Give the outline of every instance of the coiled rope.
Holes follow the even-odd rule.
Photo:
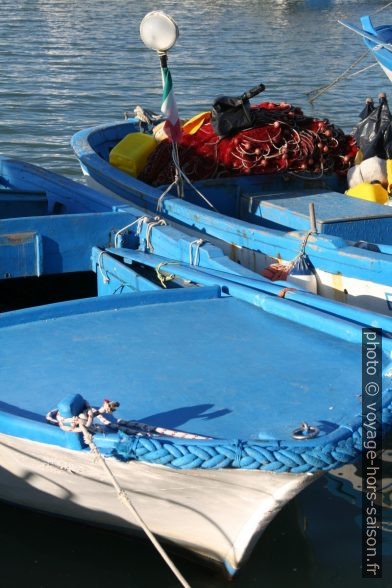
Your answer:
[[[155,251],[151,241],[151,231],[156,226],[163,226],[168,225],[166,221],[158,216],[154,217],[152,220],[147,216],[141,216],[125,226],[121,228],[115,233],[114,240],[114,246],[115,248],[119,247],[119,237],[135,224],[137,225],[136,232],[136,236],[140,235],[143,224],[146,224],[146,234],[145,238],[146,244],[146,249],[152,253]],[[97,263],[98,269],[102,277],[104,283],[106,284],[110,282],[109,276],[106,269],[104,273],[103,262],[103,256],[106,252],[103,250],[99,252]]]
[[[141,216],[136,219],[132,222],[121,228],[117,231],[114,237],[114,247],[118,247],[119,245],[118,241],[120,236],[131,227],[137,224],[136,235],[140,235],[142,228],[143,224],[146,224],[146,246],[149,251],[153,252],[154,248],[151,242],[151,232],[153,227],[158,226],[163,226],[167,225],[166,220],[156,215],[152,220],[147,216]]]
[[[129,224],[119,229],[116,233],[114,237],[114,247],[118,247],[118,240],[119,236],[131,227],[137,223],[137,227],[136,234],[140,234],[142,224],[149,221],[149,218],[146,216],[141,216]]]
[[[175,179],[165,190],[160,196],[158,199],[157,204],[156,211],[161,213],[163,205],[163,201],[165,197],[176,184],[177,179],[176,181]]]
[[[93,425],[93,421],[96,416],[104,422],[107,420],[102,416],[106,413],[111,414],[118,408],[119,403],[108,400],[104,400],[102,407],[98,409],[94,409],[85,401],[85,408],[78,416],[66,417],[62,417],[58,410],[54,409],[46,415],[46,419],[50,422],[58,425],[61,429],[67,433],[82,433],[84,441],[89,447],[92,453],[101,466],[116,491],[118,497],[124,506],[129,510],[139,523],[141,527],[153,545],[184,588],[191,588],[189,583],[187,582],[147,525],[132,503],[127,493],[119,484],[115,476],[93,440],[93,434],[87,429]],[[110,421],[106,421],[109,425]]]
[[[305,234],[300,246],[300,250],[298,254],[292,263],[295,264],[296,261],[300,258],[306,254],[306,247],[308,240],[313,233],[312,229]]]
[[[120,236],[131,227],[137,224],[136,235],[140,234],[142,224],[150,219],[146,216],[141,216],[132,222],[121,228],[115,233],[114,240],[114,247],[118,247],[118,241]],[[110,279],[108,274],[105,269],[105,274],[103,271],[103,256],[106,252],[103,250],[99,252],[97,263],[98,269],[102,277],[103,282],[106,284],[110,282]]]
[[[98,269],[102,277],[103,282],[106,284],[110,282],[110,279],[106,269],[104,274],[103,270],[102,259],[104,254],[107,253],[103,250],[101,250],[98,257],[97,264],[98,265]]]
[[[146,224],[146,238],[145,236],[147,250],[151,252],[152,253],[154,252],[154,248],[151,242],[151,232],[154,226],[163,226],[167,225],[167,222],[163,219],[158,216],[156,216],[151,222],[148,218]]]
[[[108,423],[118,430],[118,439],[111,451],[112,456],[123,461],[135,460],[162,465],[178,469],[215,469],[220,468],[249,469],[276,472],[306,473],[333,469],[355,460],[362,452],[362,425],[356,428],[344,427],[348,431],[347,436],[339,441],[329,442],[322,445],[301,445],[296,442],[272,441],[256,442],[237,439],[231,441],[205,438],[183,433],[174,435],[172,430],[168,436],[157,429],[153,430],[139,423],[134,431],[133,421],[120,421],[116,423]],[[63,418],[56,409],[48,413],[47,420],[67,432],[80,432],[80,423],[90,428],[90,432],[94,432],[94,424],[88,425],[96,415],[105,425],[104,413],[112,413],[119,404],[106,400],[100,409],[93,409],[85,402],[86,409],[78,416]],[[392,402],[382,409],[383,434],[392,430]]]

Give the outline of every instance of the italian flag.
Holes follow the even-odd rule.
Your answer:
[[[162,106],[161,111],[166,119],[164,126],[164,130],[172,142],[177,142],[181,136],[181,129],[177,106],[174,95],[171,75],[170,71],[167,67],[162,69],[163,87]]]

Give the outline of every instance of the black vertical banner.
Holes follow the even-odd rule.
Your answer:
[[[382,448],[382,330],[378,328],[363,328],[362,333],[362,578],[382,578],[382,496],[381,492],[382,476],[382,461],[380,455]]]

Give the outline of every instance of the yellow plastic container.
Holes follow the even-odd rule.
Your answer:
[[[388,192],[381,184],[377,183],[372,184],[370,183],[361,183],[350,189],[345,192],[347,196],[363,199],[368,201],[375,202],[381,204],[385,204],[388,200]]]
[[[136,178],[141,172],[145,166],[149,155],[155,150],[157,143],[154,137],[145,133],[130,133],[119,142],[111,151],[109,157],[110,163],[115,167],[123,171]]]
[[[389,192],[391,192],[392,184],[392,161],[391,159],[387,159],[386,164],[387,174],[388,188]]]

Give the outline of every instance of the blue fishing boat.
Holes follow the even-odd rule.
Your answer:
[[[351,24],[345,21],[338,21],[342,24],[362,37],[365,44],[372,53],[391,82],[392,80],[392,25],[383,25],[375,27],[374,26],[370,17],[368,16],[362,16],[361,21],[362,29]]]
[[[308,180],[277,174],[270,176],[240,176],[195,182],[196,191],[185,185],[184,198],[178,198],[174,189],[168,192],[167,186],[153,187],[115,167],[109,162],[110,152],[122,139],[140,131],[139,120],[127,121],[103,125],[78,132],[72,139],[72,146],[81,163],[82,169],[94,186],[121,197],[154,213],[158,210],[165,217],[178,224],[182,230],[191,231],[195,238],[206,236],[234,260],[258,273],[264,272],[272,263],[289,264],[301,254],[305,252],[313,267],[315,279],[307,287],[323,296],[387,314],[392,310],[392,270],[391,243],[392,211],[390,207],[348,197],[329,188],[328,179]],[[316,231],[310,233],[308,204],[313,202],[316,212]]]
[[[92,248],[108,248],[126,243],[141,243],[145,251],[154,242],[154,252],[164,260],[168,256],[171,261],[190,261],[201,268],[257,280],[258,285],[269,284],[246,269],[226,258],[220,250],[206,242],[192,242],[192,238],[173,230],[163,219],[146,217],[141,209],[131,206],[121,197],[103,194],[86,186],[33,165],[0,155],[0,277],[2,284],[0,304],[4,311],[36,303],[52,302],[69,297],[81,298],[83,283],[86,290],[86,295],[95,295],[97,290],[96,278],[91,263]],[[156,239],[156,233],[159,227],[165,228]],[[275,294],[280,287],[274,287]]]
[[[362,327],[381,326],[384,358],[382,409],[385,433],[391,423],[392,392],[390,388],[392,319],[296,291],[279,298],[278,287],[227,259],[216,247],[175,230],[162,219],[148,219],[119,196],[102,194],[33,166],[4,157],[0,159],[0,271],[3,311],[0,315],[0,361],[2,376],[0,399],[0,438],[1,442],[0,499],[54,514],[132,533],[145,529],[169,544],[223,566],[233,576],[249,554],[256,539],[283,505],[321,473],[357,459],[361,451],[361,405],[360,400]],[[44,279],[44,287],[31,299],[33,283]],[[73,288],[65,288],[60,276],[68,276]],[[311,299],[329,308],[311,308]],[[3,295],[7,288],[20,298]]]
[[[361,408],[357,398],[361,380],[361,326],[314,311],[295,309],[301,316],[301,324],[256,308],[224,294],[219,287],[205,287],[88,299],[2,314],[0,334],[4,390],[14,390],[12,398],[5,394],[1,402],[0,423],[2,450],[1,498],[56,514],[133,532],[140,526],[117,502],[117,494],[91,455],[76,424],[79,418],[87,421],[98,450],[106,458],[122,490],[128,493],[155,535],[223,565],[232,575],[240,566],[260,532],[285,503],[314,479],[314,474],[357,458],[360,453]],[[385,375],[384,415],[387,420],[392,399],[388,379]],[[384,357],[389,368],[390,339],[384,338]],[[111,402],[120,403],[115,421],[110,418]],[[88,422],[90,406],[103,420]],[[285,358],[283,374],[275,368]],[[19,363],[19,350],[24,349],[24,363]],[[321,371],[324,375],[322,390],[318,383]],[[293,302],[279,301],[289,307]]]
[[[327,121],[305,116],[301,109],[284,102],[251,105],[249,100],[266,90],[262,83],[239,96],[219,96],[213,103],[210,112],[203,112],[181,123],[175,101],[167,54],[178,38],[178,26],[168,14],[154,11],[145,16],[140,25],[140,34],[144,44],[159,54],[163,85],[162,117],[137,105],[134,111],[136,118],[84,130],[74,135],[71,142],[83,171],[94,184],[150,211],[158,212],[198,238],[206,235],[234,260],[272,280],[286,279],[324,296],[387,314],[391,311],[392,210],[376,203],[388,201],[388,191],[380,185],[381,191],[369,184],[369,194],[355,193],[350,198],[336,191],[358,151],[355,139]]]
[[[286,281],[271,282],[224,255],[222,251],[208,240],[180,231],[160,216],[149,216],[142,210],[120,196],[100,192],[39,167],[5,156],[0,156],[0,277],[2,281],[1,310],[5,311],[85,296],[138,292],[140,288],[156,289],[200,285],[218,285],[231,294],[257,306],[263,306],[270,297],[281,297],[355,321],[359,315],[370,324],[384,328],[383,317],[313,295],[302,288]]]

